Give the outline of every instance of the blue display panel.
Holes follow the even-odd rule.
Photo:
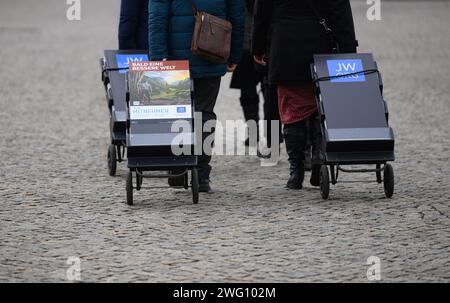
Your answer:
[[[134,62],[149,61],[149,58],[147,54],[117,54],[116,57],[117,67],[121,69],[119,72],[122,73],[126,73],[130,62]]]
[[[343,77],[331,79],[331,83],[338,83],[359,82],[365,82],[366,80],[364,73],[361,73],[356,75],[346,76],[346,75],[363,71],[363,64],[361,59],[344,59],[340,60],[327,60],[328,69],[330,77],[341,76]]]

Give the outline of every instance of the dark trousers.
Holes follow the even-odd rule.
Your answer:
[[[246,86],[241,89],[241,94],[240,101],[243,111],[246,122],[254,121],[257,127],[256,131],[257,131],[256,135],[257,135],[256,141],[259,142],[259,138],[260,134],[259,129],[259,123],[260,119],[259,114],[259,104],[260,100],[256,84],[252,86]],[[247,145],[250,141],[247,141]],[[249,140],[251,139],[246,139]]]
[[[259,106],[260,98],[257,89],[257,85],[262,82],[263,74],[255,68],[255,63],[249,50],[244,50],[241,62],[239,64],[233,74],[230,86],[232,88],[240,89],[241,93],[240,99],[240,103],[242,107],[245,121],[247,122],[255,122],[258,127],[259,125]],[[259,142],[259,127],[257,130],[257,139]]]
[[[203,141],[215,132],[215,122],[217,118],[216,114],[214,113],[214,109],[220,89],[221,77],[213,77],[211,78],[200,78],[194,79],[194,100],[195,112],[202,112],[202,130],[195,130],[197,134],[197,138],[201,138],[201,142],[197,142],[197,144],[202,144],[203,148]],[[206,154],[202,147],[202,155],[199,156],[199,161],[198,165],[200,182],[208,179],[211,171],[210,160],[211,162],[211,154]],[[214,121],[214,126],[211,131],[204,131],[203,127],[206,122],[211,120]]]
[[[260,103],[259,95],[257,91],[257,87],[256,84],[252,86],[246,86],[241,89],[241,93],[240,102],[244,112],[244,117],[246,121],[255,120],[257,124],[259,121],[259,101]]]

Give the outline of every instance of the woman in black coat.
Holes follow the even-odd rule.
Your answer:
[[[252,40],[252,53],[257,63],[266,65],[265,56],[269,52],[269,81],[277,86],[278,92],[280,117],[284,127],[283,133],[290,164],[290,178],[286,186],[291,189],[301,189],[304,178],[304,153],[307,135],[306,123],[308,119],[312,137],[313,151],[311,185],[319,186],[319,173],[321,158],[320,148],[321,136],[320,124],[317,118],[317,110],[312,90],[310,68],[314,54],[330,53],[335,46],[331,39],[320,22],[323,18],[332,30],[334,39],[341,53],[355,53],[357,48],[352,12],[349,0],[257,0],[255,10]],[[266,49],[269,31],[271,31],[271,39],[270,50]]]
[[[146,50],[149,48],[148,37],[148,0],[121,0],[121,7],[119,29],[119,50]]]

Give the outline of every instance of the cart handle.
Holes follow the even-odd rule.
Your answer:
[[[314,84],[316,84],[319,82],[325,81],[329,81],[335,79],[339,79],[345,77],[358,75],[362,74],[367,75],[377,73],[379,77],[381,77],[380,73],[378,69],[368,69],[362,71],[351,73],[343,75],[332,76],[328,76],[315,79],[314,80]]]

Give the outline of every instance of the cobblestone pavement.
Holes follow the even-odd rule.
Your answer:
[[[120,164],[117,178],[107,176],[105,155],[109,137],[108,116],[97,62],[104,48],[115,48],[116,41],[117,2],[104,0],[82,1],[82,22],[67,22],[65,1],[6,0],[0,3],[0,97],[0,281],[66,281],[67,259],[72,256],[81,257],[82,281],[120,282],[126,281],[179,282],[183,281],[224,282],[328,282],[367,281],[367,258],[374,255],[381,259],[382,282],[450,281],[450,175],[449,164],[450,142],[450,75],[449,2],[383,2],[382,22],[367,22],[364,2],[353,3],[361,50],[374,52],[383,72],[392,125],[396,130],[398,160],[394,163],[397,184],[394,199],[386,199],[381,186],[375,183],[359,185],[343,184],[333,187],[330,200],[325,202],[320,197],[318,190],[309,186],[299,192],[284,190],[288,169],[286,155],[277,167],[261,167],[256,157],[215,157],[213,183],[216,193],[203,195],[198,206],[192,205],[190,194],[182,190],[144,190],[136,196],[137,204],[132,207],[125,206],[125,166]],[[229,78],[225,78],[217,109],[220,119],[242,119],[237,92],[228,89]]]

